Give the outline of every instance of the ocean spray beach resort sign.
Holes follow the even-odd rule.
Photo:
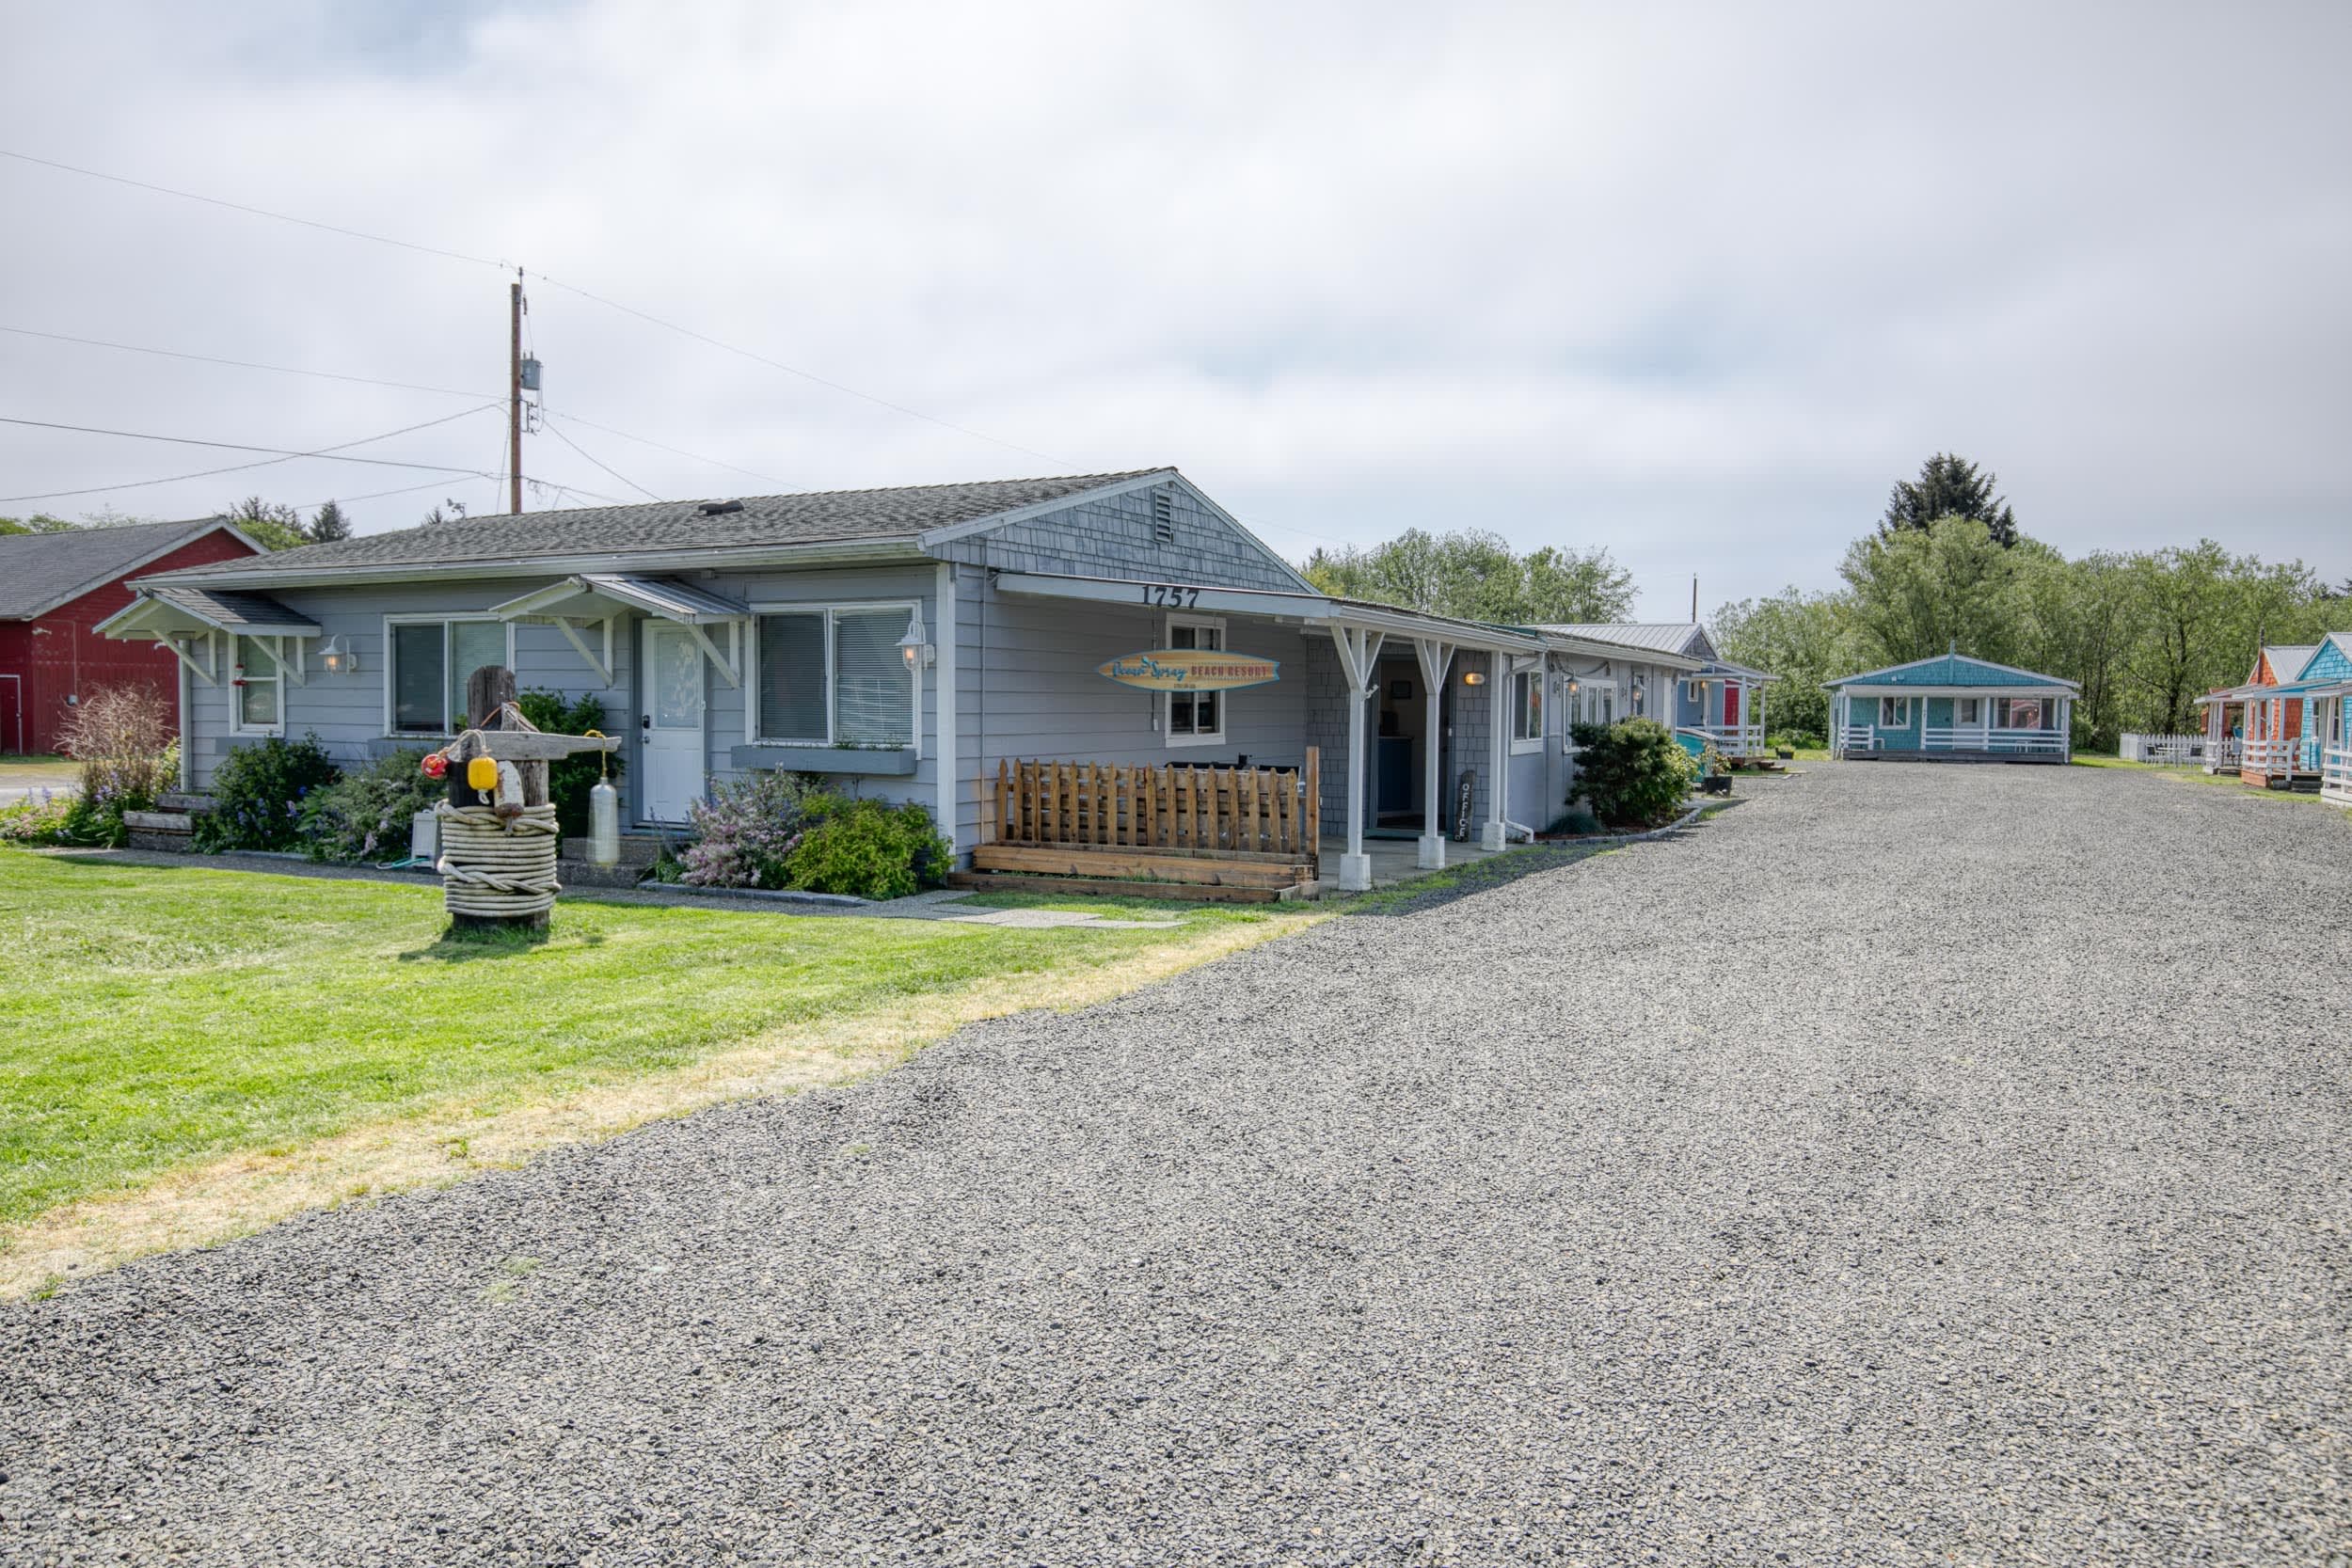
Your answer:
[[[1279,661],[1269,658],[1212,649],[1160,649],[1116,657],[1098,666],[1098,674],[1123,685],[1154,691],[1225,690],[1278,681]]]

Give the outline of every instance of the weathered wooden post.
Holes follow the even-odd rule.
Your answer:
[[[582,752],[617,750],[618,741],[610,738],[544,734],[524,720],[516,705],[516,676],[505,667],[490,666],[472,671],[466,689],[469,727],[437,755],[448,765],[449,798],[437,805],[440,854],[436,867],[444,881],[444,899],[454,930],[545,930],[559,886],[556,874],[558,830],[548,788],[550,761]]]

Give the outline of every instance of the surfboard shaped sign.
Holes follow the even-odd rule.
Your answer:
[[[1159,691],[1198,690],[1225,690],[1278,681],[1279,662],[1270,658],[1210,649],[1159,649],[1116,657],[1098,666],[1098,673],[1115,682],[1138,689]]]

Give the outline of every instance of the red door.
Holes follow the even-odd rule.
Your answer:
[[[1724,689],[1724,725],[1735,729],[1740,723],[1740,688],[1726,683]]]
[[[24,748],[22,691],[21,676],[13,674],[0,675],[0,752],[13,753],[22,752]]]

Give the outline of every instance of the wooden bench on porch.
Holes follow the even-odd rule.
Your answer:
[[[1258,902],[1303,895],[1315,883],[1320,823],[1318,752],[1309,747],[1298,768],[1200,765],[1136,766],[1065,761],[1001,760],[995,780],[981,782],[982,843],[973,850],[973,868],[948,877],[949,885],[961,888]]]

